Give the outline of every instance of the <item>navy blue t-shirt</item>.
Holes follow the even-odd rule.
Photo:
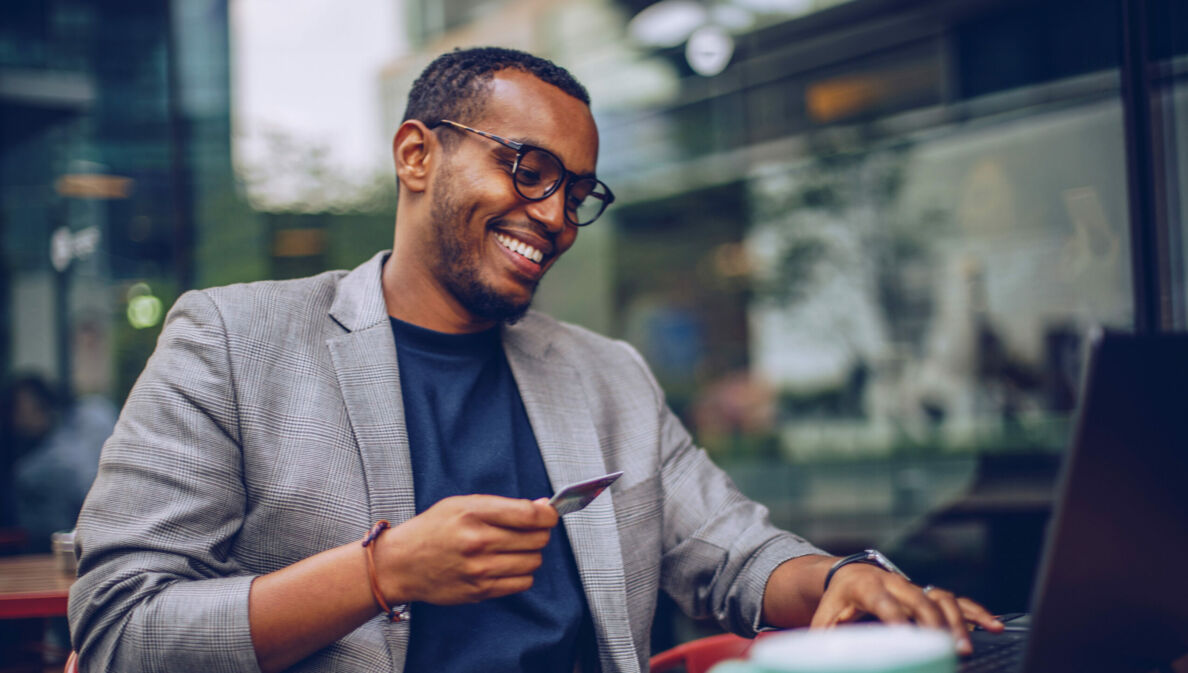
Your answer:
[[[498,327],[476,334],[444,334],[391,318],[396,344],[418,515],[442,499],[453,495],[486,494],[532,499],[551,495],[552,490],[539,449],[501,344]],[[579,637],[587,611],[580,580],[564,528],[560,524],[553,530],[531,590],[466,606],[444,606],[416,602],[411,606],[410,639],[405,671],[420,673],[570,671],[578,655]]]

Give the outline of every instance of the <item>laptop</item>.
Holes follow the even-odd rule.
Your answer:
[[[1188,334],[1139,335],[1097,331],[1091,336],[1088,361],[1073,440],[1062,467],[1055,509],[1049,523],[1026,629],[999,634],[973,632],[975,653],[961,663],[962,673],[985,670],[1024,673],[1123,673],[1170,669],[1169,664],[1188,653]]]

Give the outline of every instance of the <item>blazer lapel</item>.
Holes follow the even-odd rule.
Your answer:
[[[342,394],[359,449],[366,477],[368,496],[373,518],[389,520],[394,526],[416,515],[408,437],[405,425],[396,353],[391,329],[385,323],[374,327],[329,339],[328,344]]]
[[[505,351],[524,404],[554,490],[567,484],[607,473],[596,431],[577,372],[558,354],[549,350],[547,344],[530,323],[504,330]],[[639,666],[629,622],[622,554],[613,504],[613,486],[582,511],[566,515],[564,523],[594,622],[602,670],[639,671]],[[525,323],[535,322],[530,316]]]
[[[360,451],[372,521],[385,518],[395,525],[415,516],[414,487],[394,340],[388,321],[380,284],[380,270],[386,255],[382,254],[354,270],[341,281],[330,314],[348,332],[328,339],[327,343],[349,419]],[[398,669],[403,666],[409,635],[408,622],[400,622],[389,625],[385,622],[385,636]]]

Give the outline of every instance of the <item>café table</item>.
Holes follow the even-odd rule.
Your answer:
[[[75,579],[74,575],[62,572],[52,554],[0,557],[0,619],[25,619],[66,616],[68,592]]]

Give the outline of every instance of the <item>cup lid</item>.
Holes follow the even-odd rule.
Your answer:
[[[955,657],[955,647],[952,636],[944,630],[904,625],[859,624],[838,626],[830,629],[799,629],[769,636],[756,642],[750,653],[750,660],[764,668],[795,673],[806,671],[817,673],[849,673],[853,671],[869,671],[873,672],[907,670],[912,667],[939,661],[950,660]]]

